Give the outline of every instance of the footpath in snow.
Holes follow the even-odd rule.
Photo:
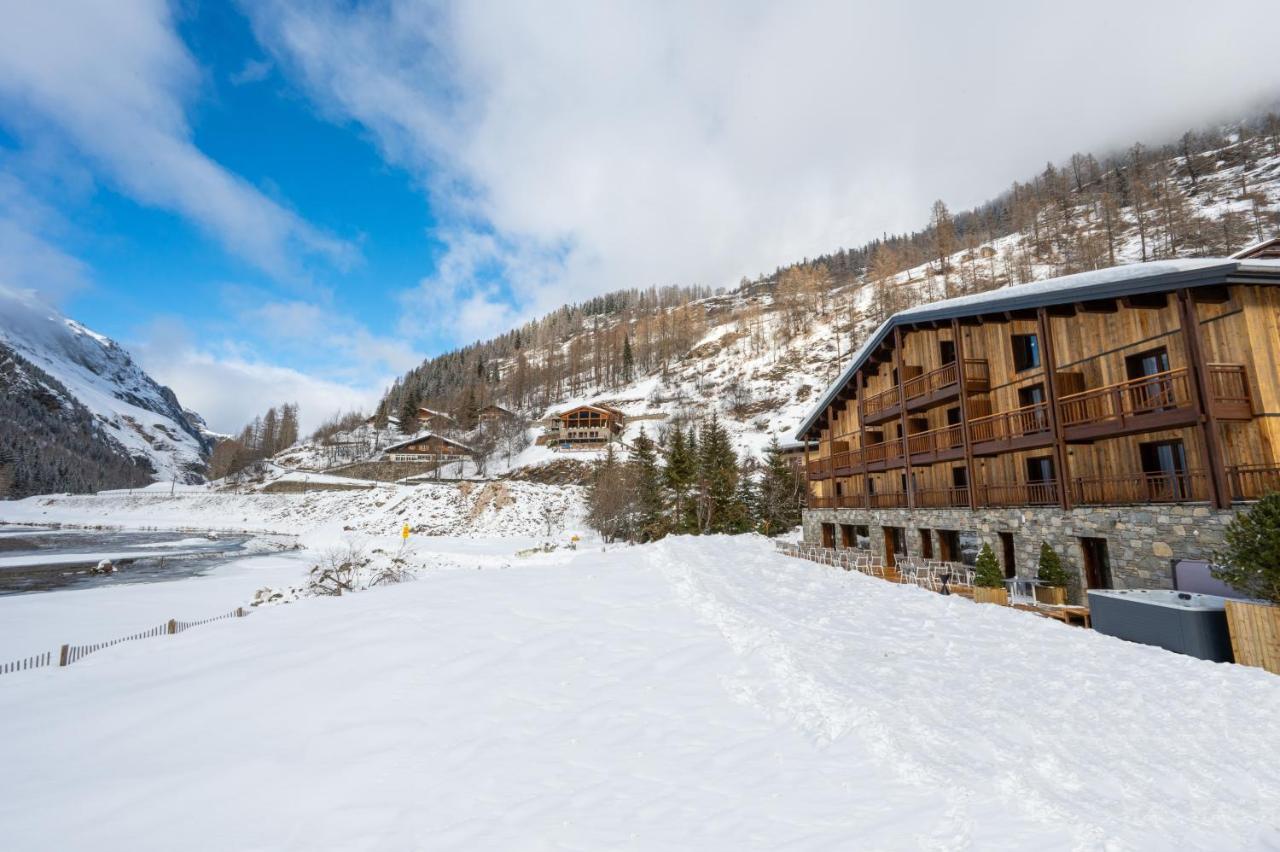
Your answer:
[[[0,814],[7,848],[109,849],[612,848],[1268,849],[1280,843],[1280,678],[1242,667],[1207,663],[1028,616],[781,557],[759,538],[674,539],[652,546],[509,557],[511,541],[457,542],[448,564],[409,583],[337,598],[310,599],[158,640],[118,645],[65,669],[27,671],[0,681],[1,765]]]

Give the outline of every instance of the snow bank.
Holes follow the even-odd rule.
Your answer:
[[[167,848],[567,848],[1220,849],[1273,848],[1280,840],[1280,678],[1245,668],[1207,663],[1019,614],[781,557],[759,540],[713,538],[497,560],[493,542],[458,545],[492,557],[472,564],[457,550],[458,569],[430,571],[414,582],[275,608],[159,640],[117,645],[69,668],[8,675],[0,691],[6,734],[0,742],[0,786],[7,845],[17,848],[137,848],[163,840]]]
[[[582,527],[582,488],[523,482],[425,484],[410,486],[379,484],[367,490],[292,494],[233,493],[207,490],[169,493],[145,492],[31,497],[20,501],[0,501],[0,523],[59,523],[139,529],[199,529],[296,534],[333,538],[350,532],[374,535],[397,533],[406,522],[418,536],[537,536],[550,530],[553,534]]]

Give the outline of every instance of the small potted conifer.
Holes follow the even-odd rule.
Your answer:
[[[990,545],[984,543],[975,563],[974,588],[974,600],[978,603],[989,603],[1008,605],[1008,591],[1005,586],[1003,574]]]
[[[1046,542],[1042,542],[1038,563],[1038,578],[1040,582],[1035,588],[1035,598],[1038,603],[1055,606],[1062,606],[1066,604],[1066,590],[1069,580],[1067,573],[1062,566],[1059,556]]]
[[[1272,492],[1265,496],[1248,511],[1237,514],[1225,531],[1226,552],[1214,560],[1220,563],[1210,570],[1212,575],[1241,593],[1256,600],[1228,600],[1225,605],[1228,627],[1235,661],[1240,664],[1260,667],[1275,674],[1280,674],[1280,493]]]

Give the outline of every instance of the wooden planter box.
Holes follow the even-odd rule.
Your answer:
[[[1280,675],[1280,606],[1267,604],[1228,600],[1225,606],[1232,651],[1237,664],[1259,667],[1269,672]]]
[[[1045,605],[1062,606],[1066,605],[1066,589],[1063,587],[1054,587],[1037,585],[1034,589],[1035,598],[1037,602]]]
[[[974,586],[974,601],[977,603],[990,603],[1008,606],[1008,592],[1006,588],[994,588],[978,587]]]

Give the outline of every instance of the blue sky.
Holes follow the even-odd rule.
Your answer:
[[[342,408],[368,406],[391,379],[429,354],[491,334],[568,302],[620,287],[691,283],[726,285],[789,261],[922,223],[934,197],[965,207],[1075,150],[1097,150],[1168,135],[1275,103],[1280,69],[1236,23],[1268,14],[1268,3],[1239,0],[1208,16],[1191,4],[1077,2],[1074,20],[1109,22],[1089,29],[1088,50],[1053,9],[1005,14],[1003,4],[857,3],[558,4],[313,0],[232,3],[84,0],[9,9],[0,36],[0,284],[35,289],[70,315],[126,343],[148,370],[219,429],[231,431],[273,402],[298,400],[307,426]]]

